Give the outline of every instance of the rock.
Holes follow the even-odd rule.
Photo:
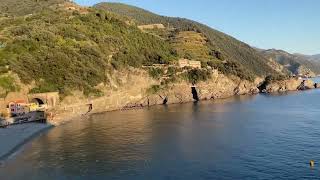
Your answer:
[[[309,79],[305,81],[304,84],[307,89],[314,89],[315,88],[314,83],[312,80]]]
[[[315,88],[314,82],[311,80],[303,80],[292,78],[291,79],[280,81],[274,81],[266,85],[266,88],[262,92],[272,93],[277,92],[282,92],[291,91],[302,90],[311,89]]]
[[[298,90],[302,90],[313,89],[315,88],[314,83],[312,80],[303,80],[300,85],[299,84]]]

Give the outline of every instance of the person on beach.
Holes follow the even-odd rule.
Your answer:
[[[88,106],[88,112],[83,115],[86,115],[92,111],[93,109],[93,104],[88,104],[89,108]]]

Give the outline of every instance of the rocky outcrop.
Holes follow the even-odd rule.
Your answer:
[[[64,98],[52,111],[54,115],[49,121],[54,124],[59,124],[69,120],[86,118],[87,113],[97,113],[107,111],[121,110],[146,107],[146,106],[174,104],[206,100],[226,98],[236,95],[255,94],[259,93],[260,91],[269,93],[276,92],[292,91],[310,89],[320,86],[314,83],[310,80],[306,80],[292,79],[280,81],[265,82],[261,79],[258,79],[254,82],[243,80],[237,77],[223,75],[217,71],[213,71],[211,78],[205,82],[199,82],[195,86],[184,80],[180,80],[176,82],[162,87],[156,92],[150,93],[148,90],[153,86],[159,86],[160,82],[149,77],[148,71],[133,69],[124,72],[115,72],[108,76],[108,85],[101,84],[96,87],[105,94],[101,97],[85,97],[81,91],[74,91],[71,95]],[[264,87],[259,90],[257,87],[262,84]],[[21,94],[27,97],[26,92]],[[10,97],[15,94],[9,94]],[[92,111],[89,109],[92,105]]]
[[[254,82],[245,81],[235,77],[229,77],[219,73],[218,71],[214,71],[211,79],[205,82],[201,82],[194,86],[191,84],[183,80],[178,81],[163,88],[156,93],[150,94],[148,93],[148,89],[153,85],[159,84],[159,82],[149,77],[147,72],[140,70],[134,70],[124,73],[116,72],[109,80],[110,82],[108,86],[102,85],[104,84],[99,85],[99,89],[104,92],[104,96],[96,98],[87,98],[80,92],[74,92],[73,95],[66,97],[54,111],[55,115],[51,122],[55,124],[59,124],[64,121],[82,118],[88,111],[89,105],[92,104],[93,109],[91,113],[95,113],[107,111],[131,109],[134,108],[140,108],[153,105],[174,104],[198,101],[199,100],[206,100],[224,98],[230,97],[236,95],[251,94],[255,94],[259,92],[257,86],[261,80]]]
[[[143,106],[151,105],[162,104],[163,100],[163,96],[167,98],[167,104],[173,104],[189,102],[214,99],[227,98],[235,95],[254,94],[260,93],[257,87],[259,81],[255,82],[251,82],[247,81],[234,77],[228,77],[222,74],[215,72],[210,80],[203,82],[198,83],[196,86],[193,86],[189,83],[184,81],[177,83],[173,84],[169,87],[156,94],[147,96],[146,98],[141,100],[138,104],[143,104]]]
[[[314,89],[315,87],[315,85],[313,81],[311,80],[305,80],[293,78],[287,80],[277,81],[267,82],[267,83],[263,89],[259,89],[262,91],[260,92],[270,93],[279,92],[294,91],[301,90]]]

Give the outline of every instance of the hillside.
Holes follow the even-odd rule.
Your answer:
[[[291,54],[287,52],[280,50],[271,49],[269,50],[262,50],[261,52],[266,58],[274,60],[278,62],[282,65],[292,73],[298,75],[298,74],[316,76],[314,75],[320,74],[320,63],[315,62],[311,61],[310,57],[308,56],[297,54]]]
[[[318,55],[312,55],[310,58],[310,60],[317,62],[320,62],[320,54],[316,54]]]
[[[15,15],[15,17],[5,17],[0,18],[0,82],[1,90],[6,92],[16,90],[14,84],[17,84],[11,74],[14,73],[18,75],[24,84],[31,84],[35,81],[35,86],[30,92],[39,92],[58,91],[67,95],[69,91],[77,89],[82,90],[87,94],[94,93],[99,93],[94,87],[101,83],[108,84],[110,74],[115,70],[128,67],[139,67],[146,65],[161,63],[168,63],[176,59],[172,48],[170,44],[152,35],[144,33],[135,26],[127,24],[122,18],[114,14],[96,10],[88,9],[85,14],[80,14],[78,10],[67,10],[63,7],[58,9],[56,5],[54,8],[46,8],[39,11],[32,11],[33,15],[23,16]],[[38,6],[44,6],[49,3],[46,1],[40,1]],[[24,0],[32,4],[34,0]],[[10,1],[14,4],[19,1]],[[8,2],[7,5],[13,5]]]
[[[212,74],[212,67],[219,70],[221,74],[237,76],[242,80],[254,81],[256,77],[264,77],[271,74],[276,76],[286,73],[277,62],[265,59],[262,55],[248,45],[237,40],[225,34],[193,21],[185,19],[160,16],[138,8],[121,4],[106,3],[100,4],[92,8],[82,7],[65,0],[55,0],[51,1],[43,0],[7,0],[0,2],[0,8],[5,10],[0,14],[0,96],[4,97],[9,92],[21,90],[21,86],[28,85],[27,89],[29,93],[36,93],[58,91],[63,95],[67,95],[76,90],[83,91],[85,95],[102,96],[101,83],[103,87],[114,88],[114,82],[121,82],[122,77],[112,76],[118,72],[128,72],[134,68],[139,70],[155,64],[170,65],[170,69],[149,68],[146,72],[160,84],[151,87],[150,92],[155,92],[169,83],[174,83],[178,80],[185,80],[192,84],[208,80]],[[176,68],[181,58],[201,61],[202,70]],[[161,23],[157,25],[149,25],[154,23]],[[143,27],[139,25],[148,25]]]
[[[176,18],[161,16],[139,8],[123,4],[115,3],[102,3],[95,5],[96,8],[105,10],[133,18],[135,19],[138,25],[153,24],[160,23],[164,25],[169,29],[174,29],[179,32],[190,31],[194,31],[203,34],[207,40],[207,46],[213,53],[217,52],[223,55],[225,59],[230,62],[236,62],[236,66],[240,66],[246,70],[247,74],[252,74],[260,76],[265,76],[269,74],[278,74],[268,64],[265,58],[259,54],[256,50],[252,48],[248,45],[244,43],[239,41],[234,38],[223,33],[215,30],[205,25],[195,22],[191,20],[180,18]]]
[[[12,16],[26,15],[34,13],[38,11],[40,11],[49,7],[53,5],[55,5],[66,2],[69,2],[69,0],[1,0],[0,5],[0,11],[2,14],[6,14]]]

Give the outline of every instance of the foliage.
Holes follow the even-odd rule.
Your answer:
[[[149,70],[149,74],[152,78],[156,79],[160,79],[164,74],[164,70],[161,68],[150,68]]]
[[[280,81],[288,79],[290,77],[283,75],[268,75],[265,79],[266,82],[269,83],[276,81]]]
[[[26,18],[10,18],[5,20],[8,32],[7,36],[9,37],[4,48],[0,49],[0,68],[9,64],[12,71],[18,74],[24,83],[28,83],[35,79],[37,83],[37,87],[30,92],[37,92],[58,91],[62,93],[70,89],[77,89],[82,90],[87,94],[102,94],[95,89],[91,88],[102,82],[108,83],[106,75],[111,68],[119,69],[130,66],[139,68],[143,65],[170,63],[175,58],[170,44],[153,35],[141,32],[138,28],[127,24],[116,15],[102,11],[91,10],[88,14],[84,15],[57,10],[45,9],[44,10]],[[13,26],[8,26],[10,21]]]
[[[158,93],[161,89],[161,86],[159,85],[152,85],[148,90],[147,88],[147,93],[150,94],[154,94]]]
[[[188,31],[193,31],[198,33],[202,33],[208,41],[206,45],[211,51],[211,55],[218,57],[212,59],[218,59],[225,60],[238,63],[237,67],[238,66],[242,66],[241,69],[246,69],[247,72],[256,76],[265,76],[269,74],[277,74],[267,63],[266,59],[254,49],[248,45],[233,38],[221,32],[215,30],[207,26],[187,19],[181,18],[173,18],[169,17],[161,16],[139,8],[123,4],[117,3],[101,3],[94,6],[97,8],[107,10],[119,14],[134,18],[138,24],[150,24],[161,23],[165,25],[169,28],[174,28],[177,32]],[[187,52],[186,57],[193,57],[193,55]],[[230,69],[229,67],[226,67],[226,71]],[[237,74],[239,73],[229,72],[228,73]]]
[[[193,84],[196,84],[201,81],[205,81],[211,78],[211,72],[207,70],[203,69],[192,69],[187,72],[186,76],[189,82]]]
[[[242,79],[248,80],[250,81],[254,81],[255,77],[255,76],[252,72],[248,71],[242,67],[239,63],[232,61],[228,61],[225,63],[223,63],[215,61],[210,61],[209,60],[208,65],[217,69],[224,74],[227,74],[236,76],[241,78]]]
[[[10,92],[18,91],[20,88],[16,83],[13,77],[7,76],[0,76],[0,87],[5,91],[4,94],[0,94],[0,97],[5,97],[9,91]]]
[[[43,8],[47,8],[53,5],[57,5],[56,4],[65,2],[65,0],[21,0],[17,1],[13,0],[1,0],[0,5],[0,12],[4,13],[8,15],[26,15],[34,13],[34,12],[42,10]]]

